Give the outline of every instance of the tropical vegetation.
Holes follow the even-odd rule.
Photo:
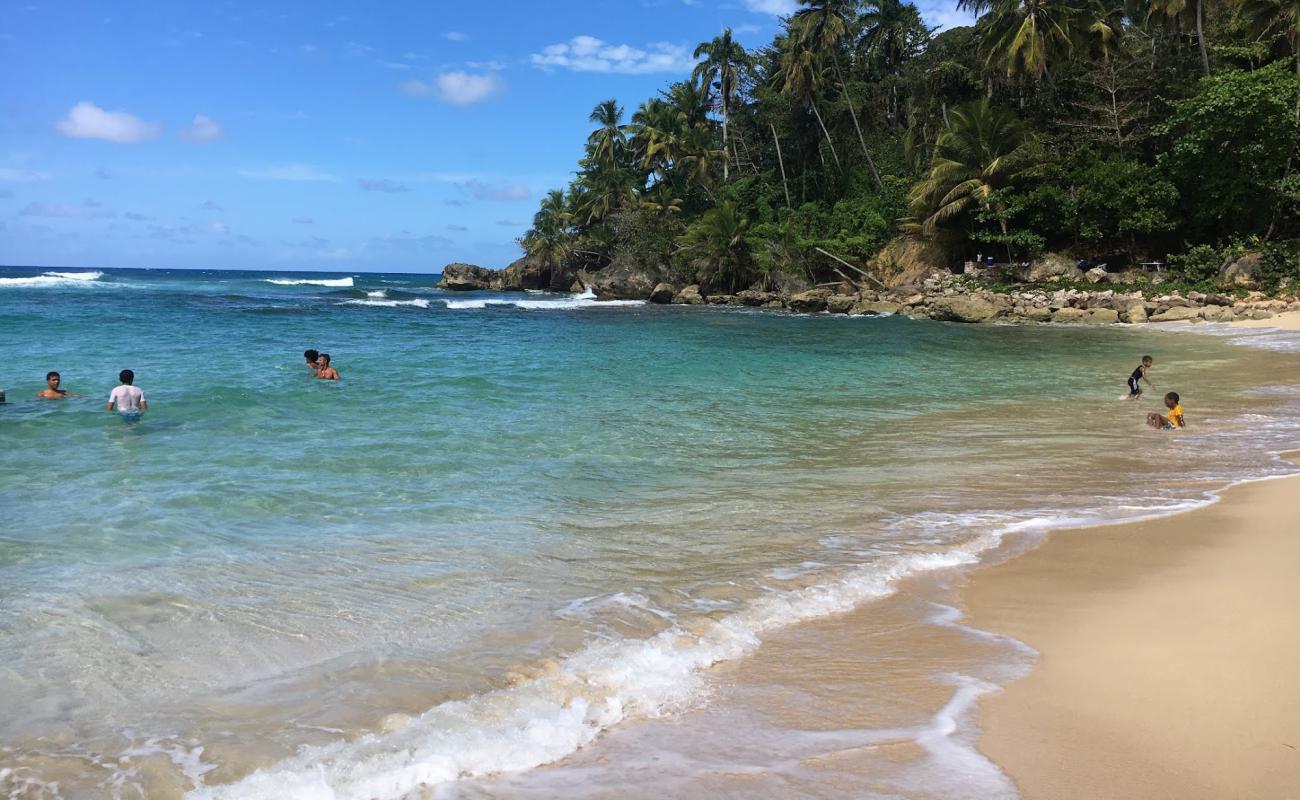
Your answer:
[[[729,31],[696,47],[692,74],[632,108],[610,98],[591,111],[591,131],[571,185],[547,194],[521,244],[536,267],[560,275],[625,263],[651,266],[670,278],[731,292],[785,273],[834,281],[843,262],[880,270],[896,239],[913,240],[949,267],[978,256],[1021,262],[1048,250],[1117,267],[1156,260],[1197,270],[1248,243],[1267,254],[1272,275],[1300,275],[1300,2],[1291,0],[960,0],[977,22],[940,32],[927,26],[915,5],[901,0],[804,0],[768,45],[746,50]]]

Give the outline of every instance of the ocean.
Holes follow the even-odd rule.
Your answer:
[[[1300,444],[1300,338],[1208,325],[1194,333],[1151,326],[965,326],[908,319],[600,302],[587,295],[442,293],[431,275],[0,268],[0,557],[0,795],[27,798],[801,797],[1014,798],[1014,787],[975,747],[977,699],[1031,666],[1035,654],[1022,643],[962,625],[960,580],[983,562],[1011,557],[1052,531],[1087,536],[1087,525],[1189,510],[1228,484],[1296,471],[1276,454]],[[151,408],[136,422],[103,410],[122,368],[132,368]],[[1169,389],[1181,392],[1190,429],[1171,435],[1142,422]],[[1154,355],[1157,391],[1130,403],[1123,383],[1144,353]],[[341,382],[309,379],[302,351],[330,352]],[[77,397],[34,401],[51,369]]]

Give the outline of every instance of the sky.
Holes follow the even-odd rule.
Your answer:
[[[500,0],[490,3],[390,0],[386,2],[167,3],[33,2],[0,0],[0,190],[0,265],[436,272],[453,260],[501,268],[521,254],[515,240],[525,232],[540,196],[569,182],[590,126],[586,118],[597,103],[612,96],[630,111],[669,82],[689,76],[694,46],[729,28],[749,48],[768,44],[795,0]],[[918,2],[930,25],[949,27],[967,22],[948,0]]]

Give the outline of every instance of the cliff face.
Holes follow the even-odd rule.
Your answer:
[[[571,290],[577,276],[576,271],[563,269],[554,270],[538,261],[526,256],[515,261],[503,269],[492,269],[466,263],[452,263],[444,267],[438,288],[454,291],[488,290],[503,291],[545,290],[563,292]]]

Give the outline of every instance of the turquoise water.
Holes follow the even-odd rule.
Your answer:
[[[546,784],[528,785],[535,768],[601,747],[602,735],[709,705],[711,667],[761,656],[766,635],[886,597],[900,576],[971,566],[1007,532],[1179,510],[1227,482],[1286,471],[1270,454],[1297,445],[1297,353],[1241,347],[1243,340],[1146,329],[959,326],[909,320],[604,303],[572,295],[445,295],[433,276],[112,270],[101,273],[0,270],[0,510],[0,787],[20,796],[405,797],[423,787],[464,785],[464,792],[546,796]],[[1144,352],[1156,355],[1156,385],[1181,391],[1192,429],[1182,436],[1159,435],[1141,424],[1157,401],[1121,402],[1126,375]],[[119,369],[133,368],[151,409],[134,425],[103,411]],[[330,353],[343,378],[336,384],[310,380],[300,353],[309,346]],[[78,397],[50,403],[31,400],[52,368]],[[943,796],[953,771],[939,768],[909,796]],[[977,769],[990,797],[1008,790],[986,764]],[[511,784],[481,784],[504,771]]]

